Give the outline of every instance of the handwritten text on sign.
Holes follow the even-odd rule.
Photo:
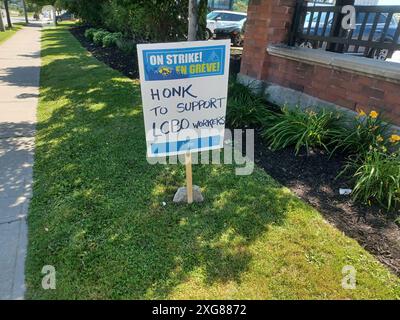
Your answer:
[[[138,45],[138,55],[147,145],[147,152],[149,157],[181,154],[189,151],[194,152],[222,148],[225,124],[230,43],[228,39],[218,41],[205,41]]]

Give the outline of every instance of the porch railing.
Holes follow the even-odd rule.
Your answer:
[[[342,21],[345,15],[341,13],[343,6],[307,6],[307,2],[302,0],[298,0],[295,12],[289,43],[292,47],[295,45],[317,49],[321,48],[329,51],[361,55],[378,59],[385,59],[391,56],[393,52],[400,49],[400,25],[399,21],[400,13],[400,6],[355,6],[356,18],[355,28],[343,29],[342,25]]]

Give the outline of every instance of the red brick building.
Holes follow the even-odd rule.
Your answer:
[[[329,106],[343,108],[354,111],[360,109],[367,111],[372,109],[382,111],[385,118],[396,125],[400,125],[400,63],[389,62],[319,50],[287,46],[295,9],[296,0],[251,0],[248,9],[248,18],[239,81],[247,83],[251,82],[264,92],[268,100],[281,105],[286,104],[308,106]]]

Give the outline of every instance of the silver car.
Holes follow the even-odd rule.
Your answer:
[[[236,26],[241,28],[246,20],[248,14],[241,12],[237,12],[221,10],[217,10],[210,12],[207,16],[207,20],[206,39],[212,38],[214,33],[215,29],[220,28],[230,27]]]

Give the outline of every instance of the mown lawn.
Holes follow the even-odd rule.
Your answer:
[[[232,165],[194,166],[194,181],[202,187],[206,200],[202,205],[173,205],[172,198],[175,190],[184,183],[184,167],[176,165],[149,165],[146,160],[143,121],[138,83],[122,76],[90,56],[64,27],[43,30],[41,85],[34,171],[34,193],[29,212],[29,245],[27,261],[27,298],[34,299],[129,299],[176,298],[219,299],[337,299],[400,298],[400,281],[354,241],[326,223],[319,213],[301,201],[258,168],[251,176],[236,176]],[[357,271],[357,289],[342,289],[342,268],[346,265],[354,266]],[[43,290],[41,270],[45,264],[56,268],[56,290]]]
[[[6,29],[6,31],[4,32],[0,32],[0,44],[4,42],[8,39],[18,31],[24,26],[24,23],[14,23],[12,29]]]

